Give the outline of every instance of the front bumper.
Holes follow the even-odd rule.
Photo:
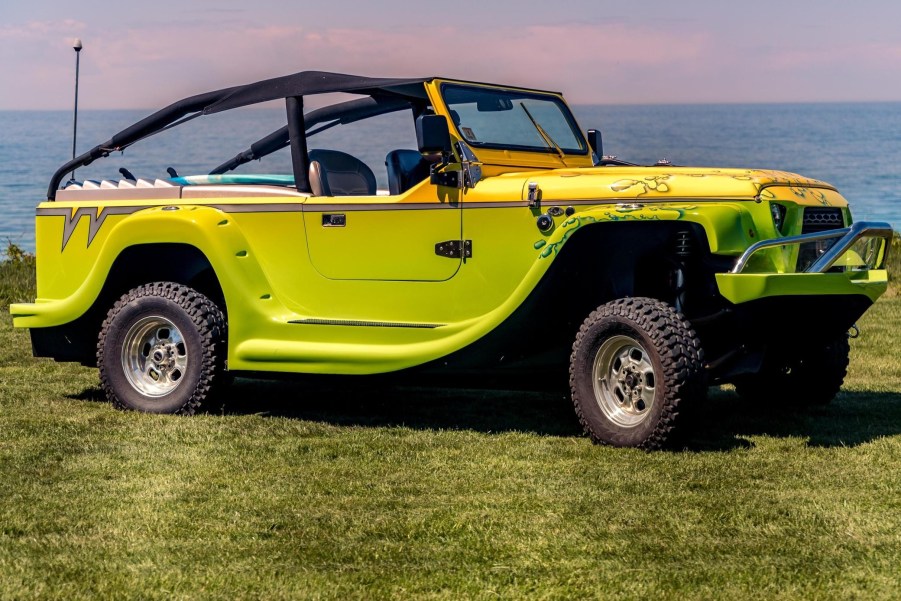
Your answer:
[[[734,304],[738,304],[769,297],[826,295],[833,296],[866,296],[873,303],[886,291],[888,280],[887,270],[883,269],[894,233],[890,225],[882,222],[858,222],[848,228],[761,241],[748,248],[737,260],[732,272],[716,274],[716,281],[721,295]],[[745,273],[757,253],[784,253],[791,248],[824,241],[833,241],[815,260],[801,272],[765,273]],[[854,265],[842,271],[834,268],[843,261]],[[862,243],[869,244],[866,253],[855,253]],[[847,259],[853,253],[854,261]]]
[[[780,296],[865,296],[873,303],[887,290],[888,278],[887,271],[883,269],[866,271],[838,273],[742,274],[724,273],[716,274],[716,281],[721,295],[733,304],[739,304],[758,299]]]

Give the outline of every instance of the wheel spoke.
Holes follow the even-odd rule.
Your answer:
[[[183,345],[184,341],[181,332],[175,328],[170,329],[170,335],[168,339],[173,345]]]
[[[647,386],[643,386],[640,392],[639,398],[640,398],[643,406],[642,410],[652,405],[654,400],[655,393],[655,389]]]
[[[179,354],[177,351],[172,359],[173,370],[178,370],[183,373],[187,368],[188,360],[187,354],[183,353]]]

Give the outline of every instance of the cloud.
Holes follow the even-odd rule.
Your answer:
[[[68,19],[60,21],[31,21],[22,26],[0,26],[0,41],[4,42],[8,40],[17,41],[27,41],[64,40],[68,42],[75,38],[81,32],[85,30],[86,26],[83,22]]]
[[[853,66],[858,68],[865,66],[871,69],[877,65],[881,68],[892,68],[896,70],[901,67],[901,45],[879,44],[869,43],[865,44],[852,44],[830,45],[826,47],[785,49],[770,52],[765,59],[766,64],[774,69],[790,71],[798,71],[803,69],[842,66]]]
[[[586,25],[581,24],[469,30],[457,27],[408,28],[391,30],[356,28],[313,28],[284,25],[252,26],[237,19],[215,26],[185,21],[160,26],[155,23],[98,32],[80,22],[33,23],[24,28],[0,28],[0,47],[17,38],[55,49],[39,57],[55,78],[70,78],[71,65],[61,36],[75,33],[86,38],[83,56],[84,106],[98,108],[129,106],[156,106],[188,94],[308,69],[330,70],[381,76],[437,75],[563,89],[579,101],[605,100],[594,95],[603,79],[621,80],[631,68],[677,68],[680,62],[693,60],[703,52],[706,42],[702,35],[677,36],[651,28],[630,28],[621,23]],[[42,66],[22,55],[22,92],[52,102],[46,82],[36,81],[26,73]],[[21,98],[23,104],[34,102]]]
[[[73,78],[74,56],[71,43],[87,29],[83,22],[73,20],[56,21],[34,21],[18,27],[0,26],[0,64],[4,65],[0,84],[0,108],[38,109],[66,107],[71,101],[70,93],[66,95],[66,101],[62,100],[58,86],[61,81],[71,82]]]
[[[304,70],[328,70],[378,76],[444,76],[561,90],[574,103],[762,101],[804,100],[798,90],[811,90],[812,99],[839,99],[850,90],[901,96],[898,84],[886,87],[884,73],[901,68],[901,46],[869,44],[798,47],[766,40],[743,40],[741,49],[726,35],[692,22],[610,20],[518,26],[461,26],[325,27],[254,23],[250,11],[229,11],[225,18],[212,22],[187,15],[178,20],[130,22],[116,29],[73,20],[29,23],[20,27],[0,26],[0,54],[11,65],[14,86],[0,86],[0,108],[68,108],[72,74],[71,39],[80,35],[86,44],[82,57],[82,106],[88,108],[159,107],[186,95]],[[855,87],[834,83],[825,97],[816,82],[827,77],[831,69],[839,69]],[[809,86],[795,85],[801,79]]]

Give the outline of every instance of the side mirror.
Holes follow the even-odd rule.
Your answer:
[[[600,158],[604,156],[603,151],[602,135],[600,131],[595,129],[589,129],[587,132],[587,137],[588,143],[593,153],[594,164],[598,164]]]
[[[443,163],[439,165],[432,165],[430,172],[430,182],[436,185],[452,187],[460,189],[474,188],[482,177],[482,165],[469,146],[461,141],[456,143],[455,147],[460,157],[459,168],[450,169],[449,163]]]
[[[459,170],[449,171],[445,170],[450,160],[452,147],[448,123],[445,117],[438,115],[422,115],[416,119],[416,132],[419,151],[423,153],[441,153],[442,159],[440,165],[432,165],[430,169],[430,180],[432,184],[462,188],[473,188],[481,178],[481,164],[467,144],[458,141],[456,148],[460,156],[461,165]]]
[[[419,151],[423,153],[442,153],[443,155],[451,151],[451,141],[448,124],[446,118],[440,115],[422,115],[416,119],[416,134]]]

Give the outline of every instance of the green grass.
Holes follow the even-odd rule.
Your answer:
[[[740,402],[730,390],[712,390],[682,451],[649,453],[592,446],[580,433],[572,410],[564,395],[502,391],[454,390],[382,385],[332,388],[331,384],[237,381],[221,414],[181,418],[117,412],[101,401],[95,370],[31,358],[27,333],[13,329],[8,315],[0,316],[0,599],[57,598],[248,598],[373,599],[544,598],[893,599],[901,588],[901,392],[901,300],[894,289],[861,320],[862,337],[853,341],[852,366],[844,391],[831,406],[808,413],[769,413]],[[33,257],[12,254],[0,266],[0,306],[34,297]],[[901,274],[901,244],[897,243],[890,270]]]
[[[8,242],[7,248],[4,253],[7,257],[0,261],[0,310],[4,310],[11,302],[31,302],[35,295],[35,256],[25,252],[11,242]]]
[[[683,451],[649,453],[592,446],[582,435],[564,395],[388,386],[331,388],[329,384],[237,381],[222,414],[184,418],[117,412],[101,401],[95,370],[32,359],[26,332],[12,329],[9,316],[0,317],[0,599],[56,598],[397,599],[521,598],[892,599],[901,591],[901,363],[901,297],[879,301],[861,322],[862,336],[853,341],[853,363],[845,390],[830,407],[811,412],[772,414],[742,403],[728,390],[712,392]]]

